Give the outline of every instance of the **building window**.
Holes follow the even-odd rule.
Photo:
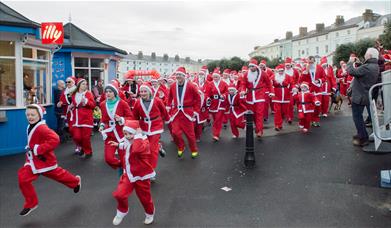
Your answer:
[[[306,48],[306,55],[309,55],[309,50],[310,49]]]
[[[316,54],[319,54],[319,47],[316,47]]]
[[[301,45],[301,41],[300,42],[299,40],[298,45]]]
[[[75,67],[74,68],[75,76],[79,78],[81,77],[86,79],[87,81],[88,79],[88,83],[90,90],[93,86],[97,85],[98,80],[103,80],[104,64],[104,63],[103,59],[93,58],[89,58],[75,57],[74,59],[74,63]]]
[[[302,55],[304,55],[304,50],[302,50]]]
[[[16,61],[15,56],[15,43],[12,41],[0,41],[0,93],[1,97],[0,102],[0,107],[16,106],[16,82],[15,61]]]
[[[350,30],[347,30],[347,34],[350,35],[351,34]]]
[[[298,56],[300,56],[300,50],[298,50]]]
[[[336,32],[336,37],[339,37],[339,32]]]
[[[306,44],[308,44],[309,40],[307,38],[306,40]]]
[[[317,36],[316,39],[317,43],[319,40],[319,38]]]
[[[326,40],[328,40],[328,33],[325,37]]]
[[[328,47],[328,45],[325,45],[325,50],[326,54],[329,52]]]

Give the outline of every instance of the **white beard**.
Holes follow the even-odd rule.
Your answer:
[[[257,71],[251,72],[253,71],[249,70],[247,76],[248,80],[250,83],[254,83],[255,82],[257,78],[259,73]]]
[[[66,87],[65,91],[64,92],[65,95],[69,94],[74,92],[76,88],[76,86],[74,86],[70,88]]]
[[[279,75],[281,74],[276,73],[275,75],[275,79],[277,83],[282,84],[282,83],[285,79],[285,74]]]
[[[289,76],[293,76],[294,71],[293,70],[292,68],[288,69],[285,69],[285,73],[289,75]]]

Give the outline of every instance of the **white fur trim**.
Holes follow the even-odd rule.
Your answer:
[[[132,134],[136,134],[136,129],[128,127],[129,126],[125,126],[124,125],[123,130],[128,132]]]
[[[176,70],[175,75],[179,75],[178,74],[184,77],[186,77],[186,73],[185,75],[184,73],[180,71],[177,71]]]
[[[37,144],[35,144],[33,150],[34,155],[37,156],[38,156],[38,150],[37,152],[39,145]]]
[[[105,88],[105,92],[107,88],[114,89],[112,90],[116,91],[117,96],[119,96],[119,94],[117,88],[111,84],[108,84]]]
[[[135,139],[143,139],[143,140],[147,139],[147,136],[139,133],[135,135],[134,138]]]
[[[251,63],[247,66],[252,67],[252,66],[259,67],[255,64]]]
[[[139,89],[141,90],[141,88],[143,88],[147,89],[150,94],[152,95],[153,93],[152,89],[150,89],[152,88],[146,85],[141,85]]]

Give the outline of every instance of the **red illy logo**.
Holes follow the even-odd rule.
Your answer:
[[[41,32],[42,44],[63,44],[64,40],[64,35],[63,24],[60,22],[53,22],[49,23],[42,23],[41,26]]]

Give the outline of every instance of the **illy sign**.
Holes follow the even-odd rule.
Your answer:
[[[64,40],[64,35],[63,24],[60,22],[52,22],[48,23],[42,23],[41,26],[41,32],[42,44],[63,44]]]

